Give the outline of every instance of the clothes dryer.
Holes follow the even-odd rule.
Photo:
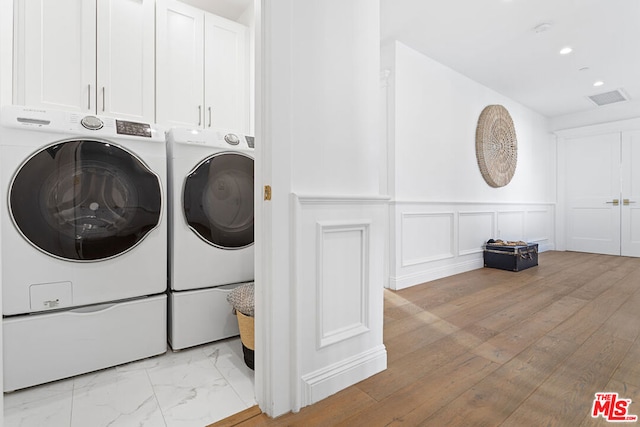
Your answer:
[[[14,390],[166,352],[166,203],[166,154],[164,133],[150,125],[75,113],[6,105],[0,111],[0,187],[6,206],[0,213],[3,307],[5,390]]]
[[[253,138],[235,132],[222,130],[194,130],[175,128],[167,133],[168,170],[170,203],[169,210],[169,344],[175,350],[238,335],[237,322],[226,299],[228,293],[236,285],[254,280],[254,151]]]

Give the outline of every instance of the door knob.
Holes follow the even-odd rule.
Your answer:
[[[609,204],[613,204],[614,206],[618,206],[619,204],[619,199],[614,199],[611,201],[605,203]]]
[[[635,201],[631,201],[628,199],[623,199],[623,205],[627,206],[628,205],[635,203],[636,203]]]

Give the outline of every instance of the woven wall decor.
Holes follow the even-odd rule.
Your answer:
[[[476,157],[482,176],[491,187],[503,187],[510,182],[515,172],[517,161],[517,142],[515,130],[512,119],[506,108],[501,105],[488,105],[479,116],[476,132]]]

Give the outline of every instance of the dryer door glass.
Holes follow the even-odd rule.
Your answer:
[[[128,251],[141,242],[148,233],[158,225],[161,217],[162,199],[160,178],[154,173],[133,154],[110,143],[91,140],[73,140],[53,144],[35,154],[22,165],[15,176],[10,189],[10,211],[15,224],[25,238],[40,250],[55,257],[76,261],[93,261],[111,258]]]
[[[183,194],[183,207],[185,218],[190,228],[207,243],[225,249],[237,249],[251,245],[254,241],[254,163],[253,159],[240,153],[219,153],[204,160],[186,177]]]

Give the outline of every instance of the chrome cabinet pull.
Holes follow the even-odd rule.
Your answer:
[[[212,123],[212,108],[210,107],[208,107],[208,112],[209,120],[208,127],[211,127]]]
[[[198,107],[198,126],[201,126],[202,122],[202,107],[200,104]]]
[[[91,110],[91,86],[92,85],[88,84],[88,104],[87,109],[90,110]]]
[[[105,109],[105,88],[103,85],[102,90],[102,110],[104,113]]]

